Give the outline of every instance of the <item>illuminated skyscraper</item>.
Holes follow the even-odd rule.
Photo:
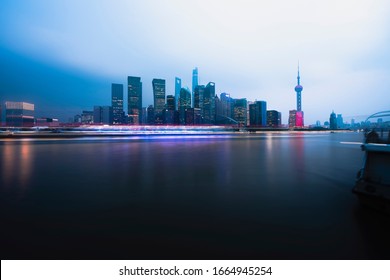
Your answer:
[[[111,87],[111,91],[112,99],[111,98],[112,106],[112,112],[113,124],[122,124],[123,122],[124,115],[123,110],[123,85],[121,84],[115,84],[113,83]]]
[[[331,112],[329,121],[330,125],[330,129],[337,129],[337,120],[336,115],[333,110],[332,113]]]
[[[271,110],[267,111],[267,126],[270,127],[280,127],[281,125],[281,113],[275,110]]]
[[[154,110],[156,121],[156,123],[160,124],[163,122],[162,113],[164,109],[165,105],[165,80],[161,79],[153,79],[152,83],[153,87],[154,105]]]
[[[203,109],[202,114],[203,120],[205,124],[214,124],[215,122],[215,83],[211,82],[209,82],[206,86],[204,90],[203,99]]]
[[[203,106],[204,96],[205,86],[203,85],[199,85],[195,87],[194,94],[194,100],[193,107],[195,108],[199,108],[202,115],[203,113]]]
[[[290,110],[289,112],[289,116],[288,123],[290,128],[294,128],[296,125],[296,117],[297,111],[295,110]]]
[[[234,100],[233,119],[239,124],[242,125],[246,125],[247,121],[247,102],[246,98],[242,98],[240,99],[234,99]]]
[[[267,117],[266,102],[264,101],[257,101],[253,104],[249,105],[250,113],[250,125],[259,126],[265,127],[267,124]]]
[[[191,107],[191,94],[189,89],[187,88],[182,88],[180,92],[179,106],[180,120],[180,124],[185,124],[186,114],[186,109],[192,108]]]
[[[198,69],[197,67],[193,69],[192,76],[192,94],[194,94],[196,86],[198,86]]]
[[[167,109],[163,110],[163,117],[164,123],[169,124],[174,124],[175,122],[176,106],[175,108],[176,103],[175,98],[173,95],[167,95],[167,101],[166,108]]]
[[[172,95],[168,95],[167,98],[167,110],[174,111],[176,110],[175,103],[176,103],[175,101],[175,97]]]
[[[153,105],[149,105],[149,107],[147,109],[147,123],[152,125],[155,124],[155,116],[154,109]]]
[[[141,79],[140,77],[136,77],[128,76],[128,113],[129,123],[132,124],[140,124],[140,122],[142,118],[142,84]]]
[[[5,102],[5,108],[6,124],[7,126],[26,127],[30,127],[34,126],[34,104],[32,104],[24,102],[12,102],[9,101]]]
[[[181,87],[181,79],[177,77],[175,77],[175,100],[176,104],[175,107],[178,108],[179,108],[178,103],[179,103]]]

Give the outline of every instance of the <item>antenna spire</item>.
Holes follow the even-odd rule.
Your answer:
[[[298,85],[300,85],[300,79],[299,66],[299,59],[298,61],[298,76],[297,77]]]

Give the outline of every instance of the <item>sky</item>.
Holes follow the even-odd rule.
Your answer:
[[[140,76],[143,83],[143,107],[153,104],[152,78],[166,79],[166,94],[174,94],[174,77],[181,77],[183,86],[191,88],[192,69],[198,67],[200,85],[215,81],[217,94],[225,92],[234,98],[245,98],[249,101],[262,100],[267,101],[267,109],[281,111],[282,121],[286,125],[289,110],[296,109],[296,95],[294,89],[297,82],[297,68],[299,60],[302,87],[302,108],[305,114],[305,125],[328,120],[331,112],[342,114],[347,123],[353,118],[358,119],[390,108],[390,2],[386,0],[328,0],[324,1],[302,0],[291,1],[285,0],[264,1],[260,0],[200,0],[184,1],[174,0],[60,1],[38,0],[34,1],[2,0],[0,6],[0,101],[24,101],[34,103],[36,108],[36,117],[57,117],[65,121],[84,110],[91,110],[94,105],[110,105],[111,83],[127,84],[127,76]]]

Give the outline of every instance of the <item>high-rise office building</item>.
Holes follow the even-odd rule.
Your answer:
[[[140,123],[142,119],[142,84],[141,79],[140,77],[136,77],[128,76],[128,115],[129,123],[134,124],[140,124]]]
[[[115,124],[122,124],[124,120],[123,103],[123,84],[117,84],[113,83],[111,86],[111,97],[112,117],[112,123]]]
[[[215,124],[222,124],[223,119],[222,118],[222,105],[220,100],[218,96],[216,94],[214,98],[215,110],[215,115],[214,120],[215,118]]]
[[[186,109],[192,108],[191,107],[191,94],[189,89],[187,88],[182,88],[180,92],[179,106],[180,124],[185,124],[186,114]]]
[[[198,85],[198,69],[197,67],[193,69],[192,76],[192,94],[194,94],[195,90],[195,89]]]
[[[275,110],[271,110],[267,111],[267,126],[270,127],[280,127],[281,125],[281,113]]]
[[[195,87],[194,94],[194,100],[193,107],[195,108],[199,108],[200,110],[201,115],[203,116],[203,108],[204,96],[205,86],[203,85],[199,85]]]
[[[155,124],[162,124],[163,122],[163,111],[165,107],[165,90],[166,92],[165,85],[165,80],[161,79],[153,79],[152,83],[153,87],[154,104]]]
[[[216,94],[215,101],[215,123],[221,125],[226,124],[230,124],[234,122],[232,118],[233,106],[233,100],[228,93],[221,93],[219,99]]]
[[[153,79],[152,83],[153,87],[154,105],[154,110],[156,115],[158,114],[162,114],[162,112],[165,106],[165,95],[166,89],[165,84],[165,80],[161,79]]]
[[[151,125],[155,124],[155,116],[154,109],[153,105],[149,105],[147,109],[147,123]]]
[[[176,103],[175,98],[173,95],[168,95],[167,98],[167,110],[171,111],[175,111],[176,109],[176,105],[175,107]]]
[[[5,102],[5,112],[6,124],[7,126],[24,127],[30,127],[34,126],[34,108],[35,110],[34,104],[27,103],[25,102],[12,102],[9,101]]]
[[[93,117],[93,123],[96,124],[104,124],[111,125],[112,123],[113,115],[113,111],[111,106],[94,106]]]
[[[221,107],[222,113],[221,111],[222,116],[228,118],[232,118],[233,106],[234,105],[233,98],[230,97],[230,94],[226,93],[221,93],[220,95]]]
[[[266,102],[264,101],[255,101],[254,104],[249,105],[250,115],[250,125],[253,126],[260,126],[265,127],[267,124],[267,117]]]
[[[294,128],[296,125],[296,116],[297,110],[291,110],[290,109],[289,114],[288,124],[290,128]]]
[[[215,122],[215,83],[211,82],[209,82],[204,89],[203,98],[203,108],[202,112],[203,122],[206,124],[214,124]]]
[[[245,126],[247,122],[247,102],[246,98],[243,98],[239,99],[234,99],[233,116],[233,118],[238,124],[243,125]]]
[[[167,99],[166,109],[163,110],[163,122],[166,124],[176,124],[175,117],[176,113],[177,113],[175,105],[176,105],[175,97],[173,95],[169,95],[168,94]]]
[[[337,114],[336,123],[337,121],[337,128],[340,129],[344,128],[344,123],[343,119],[342,114]]]
[[[98,124],[102,123],[102,106],[94,106],[93,113],[93,122],[94,124]]]
[[[175,103],[176,101],[175,106],[178,110],[179,106],[178,105],[180,97],[180,92],[182,87],[181,84],[181,79],[177,77],[175,77]]]
[[[337,120],[336,115],[333,110],[332,113],[331,112],[329,121],[330,125],[330,129],[337,129]]]

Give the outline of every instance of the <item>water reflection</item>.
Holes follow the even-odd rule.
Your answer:
[[[3,183],[3,187],[8,189],[11,186],[15,186],[19,188],[20,193],[23,193],[26,189],[29,183],[31,177],[32,171],[33,154],[32,153],[32,145],[27,141],[22,141],[15,143],[11,141],[5,141],[2,146],[3,153],[1,169],[1,176]]]
[[[5,257],[56,258],[178,258],[271,258],[357,258],[380,257],[379,245],[383,247],[384,256],[389,256],[390,246],[382,246],[390,230],[381,217],[364,228],[359,225],[371,220],[371,215],[366,219],[353,211],[357,203],[351,191],[356,171],[360,168],[362,155],[358,146],[341,146],[339,141],[357,141],[353,134],[340,135],[271,134],[224,137],[178,137],[152,137],[21,142],[0,142],[0,175],[2,206],[6,211],[0,225],[5,242],[0,244]],[[10,190],[28,188],[22,201]],[[378,242],[372,242],[372,236],[379,236]],[[369,255],[364,249],[373,247]]]

